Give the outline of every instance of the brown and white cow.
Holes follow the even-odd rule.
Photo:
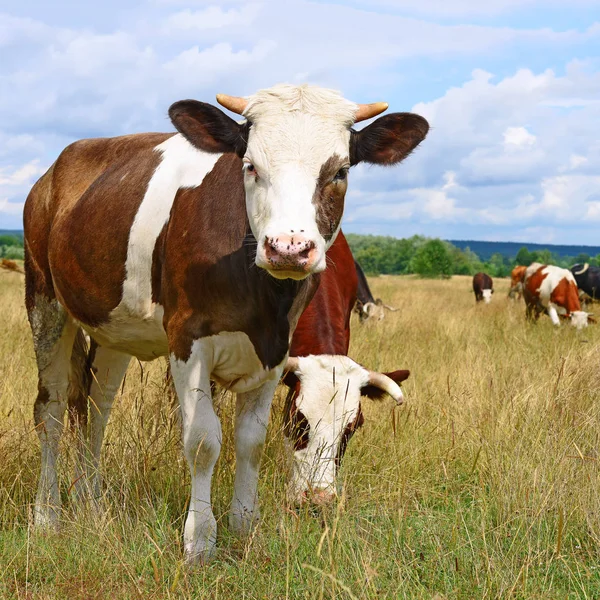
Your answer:
[[[487,273],[479,272],[473,276],[472,285],[477,304],[482,301],[490,304],[493,292],[493,283],[492,279]]]
[[[581,310],[577,284],[573,275],[569,270],[551,265],[542,265],[538,263],[534,263],[526,269],[524,281],[524,296],[526,304],[526,318],[537,320],[542,312],[547,312],[555,326],[560,326],[559,316],[565,318],[570,318],[571,324],[578,329],[588,326],[588,313]]]
[[[523,284],[525,275],[527,268],[526,266],[518,265],[513,268],[511,272],[511,282],[508,297],[513,300],[516,296],[517,301],[521,299],[523,292]]]
[[[290,339],[300,315],[318,287],[318,273],[326,268],[325,255],[340,229],[349,166],[362,162],[390,165],[403,160],[426,136],[428,123],[416,114],[398,113],[381,117],[360,131],[352,130],[353,123],[380,113],[387,105],[358,105],[329,90],[308,86],[279,85],[246,98],[216,97],[222,105],[246,117],[240,124],[212,105],[190,99],[172,104],[168,114],[179,133],[153,133],[78,141],[66,148],[29,194],[24,209],[26,297],[39,374],[34,417],[41,444],[41,472],[34,513],[36,525],[53,525],[59,516],[60,498],[56,465],[66,403],[78,403],[85,394],[82,372],[82,328],[98,343],[92,367],[97,372],[91,387],[90,468],[78,485],[98,488],[97,469],[104,431],[115,394],[132,356],[147,361],[167,354],[182,412],[183,444],[191,475],[191,498],[183,535],[187,560],[206,560],[216,548],[216,521],[211,509],[211,479],[221,446],[221,427],[212,405],[211,378],[237,393],[236,432],[236,474],[229,522],[234,532],[247,533],[258,519],[257,494],[258,472],[273,393],[287,361]]]
[[[327,252],[328,269],[322,274],[318,290],[300,319],[292,339],[288,364],[289,371],[283,379],[290,389],[284,410],[284,433],[290,444],[293,455],[291,479],[288,484],[288,500],[292,505],[306,500],[318,504],[324,503],[336,496],[335,479],[349,440],[364,421],[361,409],[361,395],[380,400],[386,392],[400,404],[403,400],[403,393],[397,384],[409,377],[409,371],[401,370],[388,373],[377,373],[367,369],[347,356],[350,342],[350,319],[360,285],[352,254],[344,236],[341,232]]]

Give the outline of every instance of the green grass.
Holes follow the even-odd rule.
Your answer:
[[[106,494],[97,510],[80,512],[70,503],[72,445],[65,439],[61,473],[65,512],[60,532],[42,534],[30,527],[39,463],[39,447],[31,422],[36,383],[33,353],[24,309],[21,275],[0,272],[0,298],[3,308],[3,333],[0,337],[0,597],[29,599],[182,598],[446,598],[600,598],[600,377],[600,327],[577,332],[568,326],[555,330],[545,317],[536,326],[525,323],[523,305],[505,300],[506,282],[500,280],[491,306],[476,306],[467,277],[438,282],[386,276],[371,281],[375,295],[400,308],[382,323],[363,326],[353,321],[352,357],[373,369],[409,368],[413,373],[405,385],[406,405],[396,409],[390,399],[377,403],[364,399],[365,425],[351,441],[340,476],[344,486],[341,501],[318,515],[285,507],[286,457],[281,430],[282,389],[276,397],[260,480],[262,516],[260,527],[247,544],[237,540],[227,531],[227,511],[232,491],[235,458],[232,443],[233,398],[223,393],[216,398],[224,432],[224,445],[214,478],[213,503],[220,524],[217,559],[205,568],[184,568],[181,538],[190,482],[164,384],[165,361],[132,364],[109,425],[103,460]]]

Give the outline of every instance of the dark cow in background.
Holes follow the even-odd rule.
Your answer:
[[[113,401],[132,356],[144,361],[168,355],[182,416],[183,446],[191,477],[191,496],[184,531],[184,548],[188,561],[207,560],[215,550],[217,525],[211,506],[211,479],[221,448],[221,425],[212,405],[211,379],[237,393],[235,426],[236,470],[230,517],[231,531],[248,535],[259,517],[257,494],[258,475],[273,395],[287,362],[291,337],[302,313],[318,287],[319,273],[326,269],[326,253],[339,232],[350,166],[363,162],[390,165],[400,162],[423,140],[429,128],[426,119],[409,113],[387,114],[357,132],[353,123],[379,115],[388,105],[357,105],[333,91],[305,85],[280,85],[245,98],[218,95],[217,102],[246,119],[239,123],[214,106],[189,99],[172,104],[168,114],[178,133],[152,133],[78,141],[67,147],[31,190],[24,207],[26,303],[38,368],[38,392],[33,415],[41,446],[41,469],[34,511],[36,526],[55,526],[61,504],[57,463],[66,406],[91,396],[89,456],[81,456],[76,488],[83,493],[99,490],[98,468],[103,437]],[[84,356],[83,329],[97,344],[94,357]],[[88,389],[81,365],[90,359],[96,376]]]
[[[359,278],[350,249],[341,231],[327,254],[328,268],[321,275],[320,286],[311,302],[300,318],[292,339],[288,364],[290,370],[283,379],[290,389],[284,411],[284,432],[293,448],[293,471],[288,487],[288,499],[292,504],[308,500],[320,505],[335,497],[335,477],[349,440],[364,421],[360,401],[361,395],[380,400],[386,392],[400,404],[403,397],[397,384],[409,377],[409,371],[401,370],[383,374],[369,371],[346,356],[348,352],[350,340],[350,318],[357,296]]]
[[[371,291],[364,273],[358,262],[354,260],[355,269],[358,280],[358,287],[356,297],[355,311],[359,316],[360,322],[364,322],[369,320],[376,321],[383,320],[385,313],[385,309],[392,311],[396,311],[397,309],[387,305],[380,299],[375,299]]]
[[[482,301],[488,304],[491,300],[493,292],[493,282],[491,277],[485,273],[481,272],[474,275],[472,284],[477,304]]]
[[[578,288],[593,300],[600,300],[600,268],[598,267],[591,266],[587,263],[583,264],[585,265],[577,264],[571,267],[571,271],[576,281]]]
[[[555,326],[561,325],[559,317],[569,318],[572,325],[578,329],[587,327],[588,321],[593,322],[587,312],[581,310],[577,284],[570,270],[551,265],[542,265],[538,263],[534,263],[527,268],[524,284],[524,296],[526,304],[526,315],[529,320],[533,319],[537,320],[542,312],[547,312]]]

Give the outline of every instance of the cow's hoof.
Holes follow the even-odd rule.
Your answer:
[[[247,537],[251,535],[258,525],[260,518],[260,514],[258,510],[253,511],[241,509],[236,509],[231,511],[229,518],[229,524],[231,532],[240,537]]]
[[[37,529],[44,531],[56,531],[59,527],[59,509],[53,506],[45,504],[47,505],[36,505],[34,509],[34,524]]]
[[[215,558],[216,552],[216,540],[203,544],[198,543],[194,544],[185,544],[185,561],[188,566],[205,565]]]

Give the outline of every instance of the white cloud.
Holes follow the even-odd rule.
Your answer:
[[[34,178],[38,177],[45,172],[46,169],[39,166],[40,160],[36,159],[15,169],[5,168],[0,169],[0,186],[17,186],[25,184],[33,183]]]
[[[6,198],[0,198],[0,213],[3,213],[7,215],[17,216],[22,214],[24,205],[24,202],[11,202]]]
[[[163,33],[170,34],[182,31],[203,31],[211,29],[219,29],[236,25],[243,25],[248,26],[252,24],[260,9],[261,5],[257,3],[249,3],[238,9],[236,8],[224,9],[218,6],[210,6],[202,10],[193,11],[189,9],[170,15],[167,19],[163,28]]]
[[[507,149],[512,149],[515,147],[520,148],[526,146],[533,146],[536,140],[536,136],[528,132],[525,127],[508,127],[504,132],[504,144]]]

